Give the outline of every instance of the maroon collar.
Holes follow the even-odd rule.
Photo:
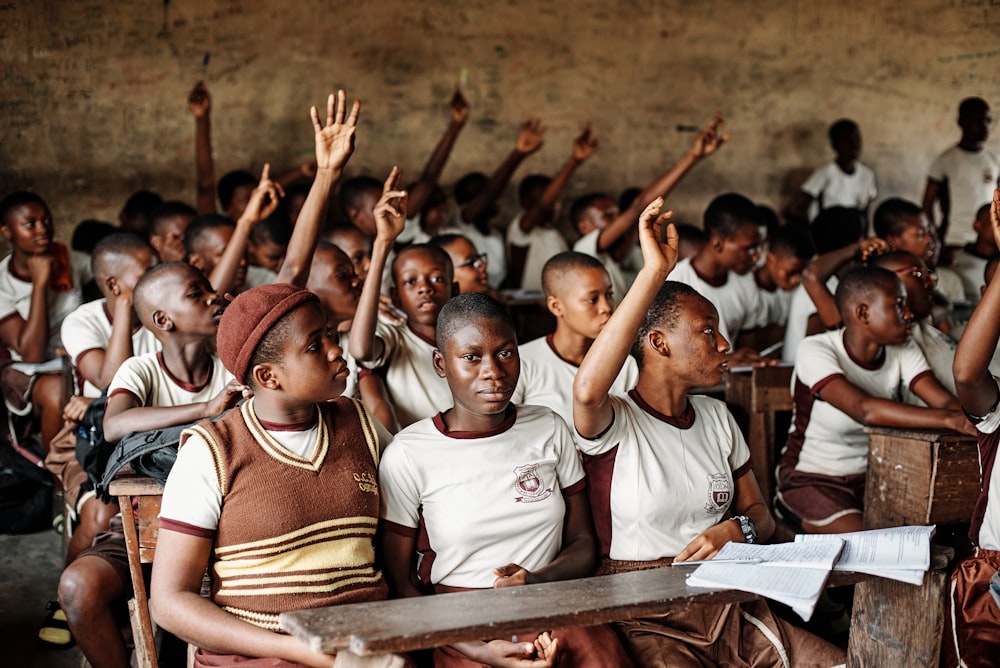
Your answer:
[[[546,336],[545,340],[551,350],[556,357],[560,360],[576,368],[579,368],[579,365],[563,357],[557,349],[554,344],[554,333]]]
[[[211,382],[214,371],[214,365],[210,356],[209,359],[210,362],[208,375],[204,383],[200,385],[196,385],[183,381],[178,378],[169,370],[165,364],[162,350],[156,353],[157,360],[160,367],[171,381],[183,390],[192,393],[198,393],[207,386]]]
[[[689,398],[685,408],[680,416],[669,416],[659,412],[651,406],[642,398],[637,389],[633,389],[628,392],[630,398],[635,402],[638,407],[653,417],[670,425],[676,428],[684,430],[689,429],[694,425],[696,418],[696,413]]]
[[[498,435],[507,431],[515,424],[517,413],[515,404],[510,404],[506,410],[506,414],[503,421],[496,427],[492,429],[484,431],[449,431],[443,419],[444,412],[436,414],[433,418],[433,423],[440,433],[450,438],[461,439],[475,439],[486,438]]]
[[[310,417],[300,422],[287,423],[273,422],[262,420],[258,417],[258,421],[263,428],[268,431],[289,432],[300,432],[309,430],[316,426],[318,422],[317,414],[315,409]]]

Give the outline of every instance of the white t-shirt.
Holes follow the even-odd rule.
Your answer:
[[[978,208],[991,201],[1000,176],[1000,161],[991,151],[984,149],[977,152],[965,150],[957,146],[953,146],[940,155],[932,164],[928,174],[930,179],[947,184],[950,200],[949,225],[945,241],[949,245],[961,245],[975,241],[976,234],[972,227]]]
[[[152,407],[163,407],[180,406],[200,402],[209,401],[221,392],[233,377],[215,354],[211,356],[212,364],[208,379],[203,386],[195,386],[178,380],[163,364],[162,351],[129,358],[119,367],[108,389],[108,397],[123,393],[130,394],[138,400],[141,406]]]
[[[723,402],[701,395],[690,395],[688,408],[684,415],[674,418],[659,414],[633,390],[628,397],[609,396],[615,417],[606,431],[595,439],[577,438],[577,445],[585,456],[592,508],[602,551],[612,559],[645,561],[676,556],[690,541],[723,518],[735,495],[734,480],[750,470],[750,454],[738,425]]]
[[[922,321],[914,323],[911,338],[919,347],[935,377],[951,394],[956,395],[956,388],[952,369],[957,342],[952,337],[933,326],[932,318],[929,317]],[[922,400],[906,386],[903,393],[904,400],[908,403],[919,406],[927,406]]]
[[[955,262],[953,269],[961,279],[964,292],[965,301],[973,305],[978,304],[981,299],[980,289],[985,283],[984,273],[988,260],[972,254],[963,249],[955,253]]]
[[[584,472],[568,427],[557,415],[542,406],[519,406],[495,431],[480,433],[448,432],[440,415],[420,421],[398,433],[385,452],[379,468],[383,518],[389,529],[415,536],[422,516],[433,555],[424,553],[421,572],[426,574],[427,560],[432,559],[428,582],[454,587],[491,588],[496,577],[492,569],[514,562],[531,571],[548,565],[560,551],[565,507],[563,495],[584,490]]]
[[[859,162],[855,163],[854,174],[846,174],[836,162],[832,161],[813,172],[800,189],[818,201],[818,210],[834,207],[846,207],[864,211],[877,196],[876,178],[872,170]],[[813,214],[810,219],[816,218]]]
[[[451,233],[457,233],[469,239],[480,253],[484,253],[488,256],[487,274],[490,285],[496,287],[502,283],[507,274],[506,251],[505,241],[502,235],[491,228],[488,234],[483,234],[475,225],[464,222],[460,217],[452,221],[447,228],[442,230],[440,234]]]
[[[579,367],[559,356],[552,343],[552,334],[519,346],[520,368],[519,380],[511,399],[512,403],[545,406],[553,410],[568,424],[573,424],[573,383]],[[609,391],[611,394],[624,395],[637,384],[638,370],[634,358],[628,356],[622,368]]]
[[[951,268],[943,267],[938,267],[935,271],[938,278],[937,290],[941,294],[951,303],[962,302],[965,298],[965,289],[962,279],[958,273]]]
[[[910,387],[924,374],[931,372],[927,362],[916,343],[911,340],[901,345],[884,347],[884,361],[876,368],[864,368],[853,360],[843,344],[844,330],[840,329],[805,338],[799,345],[792,383],[794,407],[793,421],[783,456],[788,461],[795,460],[795,470],[831,476],[845,476],[865,473],[867,467],[868,437],[863,425],[817,396],[827,384],[838,378],[843,378],[872,397],[900,401],[902,386]]]
[[[359,369],[357,361],[349,352],[348,346],[349,332],[340,332],[338,335],[338,345],[343,349],[343,356],[348,365],[349,374],[347,381],[347,386],[341,396],[343,396],[355,399],[360,399],[360,394],[358,386],[359,373]]]
[[[102,299],[93,302],[85,303],[66,316],[61,327],[63,345],[71,359],[75,368],[79,369],[79,361],[88,352],[107,349],[112,335],[112,326],[106,307],[106,299]],[[132,355],[137,356],[158,351],[163,347],[150,330],[140,326],[131,334]],[[101,390],[88,381],[83,381],[82,396],[92,398],[100,396]]]
[[[73,288],[63,292],[49,290],[47,298],[49,338],[46,360],[54,355],[54,349],[62,345],[60,334],[63,320],[82,303],[81,287],[91,278],[89,256],[70,250],[71,277]],[[33,287],[32,282],[15,276],[10,269],[12,254],[8,254],[0,263],[0,322],[17,315],[26,321],[29,317]],[[11,348],[10,353],[15,362],[24,359]]]
[[[779,325],[784,326],[788,321],[793,294],[793,290],[786,290],[778,288],[772,291],[767,290],[758,286],[760,297],[760,301],[765,314],[765,320],[767,325]]]
[[[248,289],[265,285],[274,284],[277,280],[277,274],[267,268],[253,265],[248,265],[246,269],[245,288],[243,289]]]
[[[982,476],[985,469],[992,464],[992,473],[988,480],[983,480],[982,484],[987,492],[987,501],[983,521],[979,531],[978,544],[982,548],[990,550],[1000,550],[1000,471],[996,468],[995,453],[993,462],[983,461],[983,457],[987,455],[986,449],[991,445],[995,447],[997,432],[1000,427],[1000,410],[994,410],[975,425],[979,433],[980,467]]]
[[[400,427],[404,427],[449,408],[453,402],[451,393],[446,380],[438,376],[433,366],[432,357],[436,344],[421,337],[406,324],[399,326],[379,322],[376,328],[376,335],[384,344],[383,354],[376,360],[359,363],[364,367],[374,369],[385,368],[385,382],[389,398],[395,408]]]
[[[815,304],[803,286],[799,285],[793,290],[786,323],[785,334],[782,352],[782,360],[788,362],[794,362],[796,352],[800,343],[807,335],[809,318],[817,312]],[[831,276],[825,284],[831,295],[835,293],[840,280],[835,276]]]
[[[602,263],[608,273],[611,283],[615,302],[620,303],[624,297],[629,285],[618,262],[608,253],[598,251],[598,245],[600,230],[593,230],[576,241],[573,246],[574,251],[594,257]]]
[[[570,250],[567,241],[559,230],[552,227],[536,225],[528,232],[522,231],[520,223],[525,213],[521,212],[512,221],[507,232],[507,241],[509,246],[527,248],[520,288],[524,290],[540,292],[542,288],[542,271],[546,262],[559,253]]]
[[[685,283],[696,290],[716,307],[720,320],[720,332],[735,349],[736,339],[742,330],[748,330],[765,325],[767,313],[761,301],[761,292],[755,282],[751,272],[741,276],[729,271],[725,284],[717,287],[706,282],[697,273],[691,263],[691,257],[679,261],[668,277],[669,280]]]

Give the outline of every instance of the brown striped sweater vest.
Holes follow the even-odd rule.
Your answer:
[[[279,631],[278,616],[282,612],[332,605],[385,599],[388,593],[380,571],[375,569],[373,544],[379,513],[379,499],[377,483],[378,436],[366,411],[359,402],[344,398],[316,406],[320,414],[318,440],[310,461],[298,457],[286,450],[263,428],[252,411],[252,400],[215,422],[201,422],[193,428],[210,446],[223,501],[211,562],[211,599],[219,606],[243,620],[273,631]]]

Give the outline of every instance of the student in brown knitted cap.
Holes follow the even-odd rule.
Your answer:
[[[159,625],[198,647],[195,666],[229,666],[252,657],[278,658],[267,666],[331,666],[332,658],[315,652],[296,639],[279,633],[278,614],[289,610],[383,599],[387,590],[380,571],[375,568],[373,542],[380,509],[376,472],[380,452],[391,438],[358,401],[341,397],[349,370],[316,296],[286,283],[253,288],[235,299],[223,314],[217,339],[219,356],[232,375],[253,389],[254,398],[215,422],[203,422],[186,432],[164,492],[156,559],[151,586],[151,612]],[[203,599],[199,593],[204,569],[210,566],[211,596]]]

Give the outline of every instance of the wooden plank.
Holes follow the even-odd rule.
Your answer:
[[[755,412],[773,413],[779,411],[789,411],[793,409],[793,401],[790,386],[794,368],[789,366],[781,367],[766,367],[756,368],[752,371],[751,378],[753,405],[751,409]]]
[[[979,465],[978,443],[971,437],[966,437],[966,440],[937,442],[930,484],[931,488],[931,506],[928,523],[944,524],[970,521],[971,513],[979,496],[981,477]]]
[[[162,495],[163,489],[155,480],[149,477],[133,474],[116,477],[109,485],[109,495],[114,496]]]
[[[157,668],[157,657],[152,622],[149,612],[145,585],[142,573],[139,542],[131,500],[127,495],[118,497],[121,512],[131,579],[133,587],[134,595],[129,607],[138,665],[142,668]]]
[[[937,430],[931,430],[896,428],[871,426],[864,429],[870,434],[878,434],[922,441],[933,442],[974,441],[974,437],[948,430],[941,429]]]
[[[754,594],[732,590],[717,591],[686,586],[686,576],[692,568],[667,568],[545,584],[329,607],[285,613],[280,616],[281,627],[317,651],[332,653],[346,650],[362,656],[408,651],[439,646],[476,638],[497,638],[568,626],[588,626],[713,604],[741,602],[756,598]],[[855,583],[871,577],[850,573],[833,573],[830,586]]]

